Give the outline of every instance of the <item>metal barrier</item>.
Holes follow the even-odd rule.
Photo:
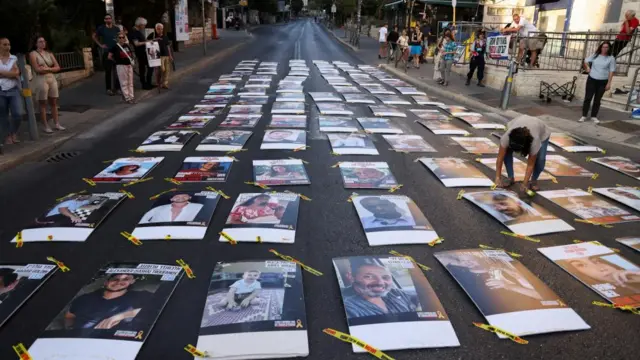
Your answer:
[[[66,53],[60,53],[54,54],[60,66],[61,70],[60,72],[66,72],[85,68],[83,52],[68,52]]]

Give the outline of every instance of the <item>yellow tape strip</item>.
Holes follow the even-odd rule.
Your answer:
[[[507,337],[511,340],[519,344],[528,344],[528,341],[518,336],[497,327],[485,324],[474,322],[473,321],[473,325],[484,330],[503,335]]]
[[[590,194],[592,194],[593,190],[593,188],[594,187],[590,186],[587,188],[587,192]]]
[[[592,177],[590,178],[594,180],[598,179],[599,175],[598,173],[594,173]]]
[[[393,255],[405,258],[409,260],[415,265],[422,269],[422,270],[427,271],[431,270],[432,269],[422,264],[417,262],[413,257],[399,253],[393,250],[389,252],[389,253]]]
[[[598,241],[588,241],[593,244],[601,246],[606,246],[604,245]],[[576,239],[575,240],[574,238],[573,243],[577,244],[584,243],[584,241]],[[619,249],[615,248],[607,247],[611,250],[618,253],[621,251]]]
[[[606,149],[601,149],[601,153],[604,154],[608,153],[607,152]]]
[[[175,261],[178,265],[182,267],[185,272],[185,273],[189,279],[193,279],[196,277],[194,273],[188,264],[182,259],[179,259]]]
[[[531,237],[518,234],[510,232],[504,231],[499,232],[504,235],[505,235],[533,242],[538,243],[541,241],[539,240]]]
[[[205,351],[198,350],[196,347],[190,344],[189,344],[183,348],[185,349],[184,350],[196,357],[208,358],[209,356],[209,354]]]
[[[215,192],[225,199],[230,199],[231,197],[225,194],[223,191],[219,190],[216,189],[210,186],[209,186],[204,189],[206,189]]]
[[[399,184],[395,186],[394,186],[388,190],[389,193],[393,193],[397,191],[398,190],[403,187],[403,184]]]
[[[91,186],[96,186],[96,184],[93,180],[86,178],[82,178],[82,180]]]
[[[273,249],[270,249],[269,252],[270,252],[284,260],[296,263],[297,264],[302,268],[307,271],[313,274],[314,275],[319,276],[323,275],[323,273],[313,268],[306,265],[298,260],[291,257],[287,255],[280,254],[280,253]]]
[[[121,190],[123,189],[119,190],[119,192],[124,194],[130,199],[134,199],[135,197],[132,193],[125,190]]]
[[[587,156],[585,160],[587,161],[585,162],[591,162],[592,158],[593,157]]]
[[[83,190],[78,192],[72,193],[70,193],[62,197],[56,199],[56,202],[59,202],[70,196],[82,194],[87,192],[85,191],[87,190]]]
[[[551,179],[551,180],[554,184],[558,184],[559,183],[557,179],[557,178],[552,176]]]
[[[248,185],[252,185],[266,190],[271,188],[267,187],[266,185],[255,182],[245,181],[247,182],[243,182]]]
[[[387,355],[381,351],[368,344],[357,338],[352,336],[330,328],[324,328],[323,332],[342,341],[353,344],[362,348],[372,355],[379,359],[386,360],[394,360],[393,358]]]
[[[334,151],[331,151],[330,154],[334,156],[340,156],[343,154],[340,154]]]
[[[242,152],[248,151],[248,149],[235,149],[237,150],[233,150],[226,152],[226,155],[229,155],[237,153]]]
[[[120,234],[132,243],[137,246],[143,245],[142,244],[142,242],[131,234],[131,233],[123,231]]]
[[[610,308],[619,309],[624,311],[628,311],[636,315],[640,315],[640,310],[628,305],[622,305],[606,303],[598,301],[592,301],[592,304],[597,306]]]
[[[261,243],[263,242],[261,237],[259,236],[257,236],[256,239],[257,243]]]
[[[490,188],[491,190],[495,190],[497,187],[496,183],[495,185],[494,183]]]
[[[301,147],[300,147],[293,149],[293,152],[296,152],[305,150],[312,147],[308,146],[303,146]]]
[[[62,272],[67,272],[71,270],[62,262],[52,257],[47,257],[46,259],[51,262],[55,263]]]
[[[145,151],[144,150],[136,149],[133,149],[129,150],[129,152],[140,153],[145,153]]]
[[[288,158],[293,160],[297,160],[301,161],[304,164],[309,164],[309,162],[302,159],[291,157]]]
[[[341,163],[339,162],[331,166],[331,168],[335,168],[339,167]]]
[[[154,177],[150,177],[142,179],[141,179],[130,182],[123,185],[123,187],[127,187],[140,183],[152,180],[153,178]]]
[[[354,198],[360,195],[354,192],[349,196],[349,199],[348,197],[347,202],[353,202],[353,198]]]
[[[118,159],[110,159],[112,160],[106,160],[101,162],[104,163],[111,163],[115,161],[116,160]]]
[[[173,178],[164,178],[165,181],[172,183],[176,185],[182,185],[182,182],[179,181]]]
[[[436,239],[435,239],[432,241],[427,243],[428,245],[432,247],[438,244],[439,244],[443,243],[445,239],[441,237]]]
[[[32,356],[30,355],[25,347],[21,342],[16,345],[11,346],[21,360],[33,360]]]
[[[388,150],[397,152],[407,154],[411,153],[410,152],[405,150],[401,150],[390,148]]]
[[[237,241],[235,240],[227,234],[223,232],[219,232],[219,235],[223,236],[231,245],[236,245],[237,243]]]
[[[237,157],[230,156],[228,157],[231,158],[233,162],[239,162],[241,161],[236,158]]]
[[[601,226],[605,228],[613,228],[613,226],[608,224],[600,223],[594,221],[582,219],[574,219],[574,221],[582,223],[593,224],[591,225]]]
[[[308,201],[312,201],[312,199],[300,193],[293,192],[288,190],[286,190],[283,192],[297,195],[303,200]]]
[[[167,193],[178,190],[177,188],[172,188],[167,190],[166,190],[150,197],[149,199],[152,200],[154,200]]]
[[[16,248],[20,248],[22,247],[24,242],[23,243],[22,231],[19,231],[16,236]]]
[[[458,193],[457,198],[457,200],[461,200],[462,199],[465,192],[464,190],[460,190]]]
[[[513,257],[519,258],[523,256],[522,255],[514,252],[509,252],[502,248],[497,248],[489,246],[483,244],[479,244],[479,247],[483,249],[492,250],[501,250]]]

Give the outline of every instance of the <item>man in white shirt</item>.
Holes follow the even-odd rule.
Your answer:
[[[387,36],[388,32],[388,24],[384,24],[379,30],[379,37],[380,49],[378,57],[381,59],[386,57]]]
[[[257,298],[261,290],[261,285],[258,279],[261,273],[257,270],[251,270],[244,272],[242,279],[238,280],[230,286],[227,296],[221,301],[220,306],[226,307],[226,309],[231,310],[238,308],[245,308],[250,305],[254,305],[260,302],[258,298]]]
[[[372,196],[361,199],[359,204],[373,215],[367,216],[361,218],[362,225],[365,230],[384,227],[411,227],[416,225],[416,224],[411,214],[401,209],[392,201],[379,197]]]
[[[171,204],[159,206],[151,209],[143,216],[139,223],[143,224],[165,222],[188,222],[193,221],[203,206],[202,204],[190,203],[191,195],[183,193],[175,194],[171,199]]]
[[[513,13],[513,22],[510,27],[505,28],[501,31],[503,34],[516,33],[520,39],[518,57],[517,61],[520,63],[527,49],[531,51],[530,65],[533,66],[536,62],[538,51],[542,49],[544,45],[544,34],[539,33],[539,31],[533,24],[523,17],[516,13]]]

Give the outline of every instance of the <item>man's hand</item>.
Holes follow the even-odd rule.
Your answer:
[[[251,302],[251,299],[249,298],[247,298],[243,300],[240,305],[241,307],[245,308],[249,306]]]
[[[496,186],[496,187],[501,188],[503,187],[503,184],[501,176],[497,176],[494,182]]]
[[[226,307],[229,311],[230,310],[238,306],[238,304],[234,301],[229,301]]]
[[[124,318],[123,314],[118,314],[103,320],[97,324],[94,328],[95,329],[110,329],[118,325]]]
[[[522,182],[520,185],[520,190],[524,193],[526,193],[529,188],[529,184],[526,182]]]
[[[70,217],[71,222],[75,224],[75,223],[79,223],[83,221],[82,220],[81,218],[76,216],[71,216],[73,217]]]
[[[610,83],[607,83],[605,87],[605,91],[609,91],[611,87]]]

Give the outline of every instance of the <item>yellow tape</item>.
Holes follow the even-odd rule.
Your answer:
[[[586,158],[586,162],[591,162],[592,158],[593,157],[587,156]]]
[[[490,325],[474,322],[473,321],[473,325],[484,330],[503,335],[507,337],[511,340],[519,344],[528,344],[528,341],[518,336],[497,327]]]
[[[215,192],[225,199],[230,199],[230,196],[226,195],[223,191],[219,190],[216,189],[210,186],[209,186],[204,189],[206,189]]]
[[[154,200],[167,193],[178,190],[177,188],[172,188],[167,190],[166,190],[150,197],[149,199],[152,200]]]
[[[223,232],[219,232],[219,235],[223,236],[231,245],[236,245],[237,243],[237,241],[235,240],[227,234]]]
[[[624,187],[631,188],[636,190],[640,190],[640,187],[636,187],[625,185],[616,184],[616,187]]]
[[[105,163],[111,163],[115,161],[117,159],[114,159],[110,160],[106,160],[101,162],[103,163],[107,164]]]
[[[165,181],[172,183],[176,185],[182,185],[182,182],[179,181],[173,178],[164,178]]]
[[[145,151],[144,150],[136,149],[133,149],[129,150],[129,152],[140,153],[145,153]]]
[[[120,234],[132,243],[137,246],[143,245],[142,244],[142,242],[131,234],[131,233],[123,231]]]
[[[47,240],[52,241],[54,239],[53,235],[48,235],[47,238]]]
[[[554,184],[558,184],[558,182],[557,178],[552,176],[551,179],[551,180]]]
[[[336,168],[340,166],[340,162],[337,163],[331,166],[331,168]]]
[[[259,236],[257,236],[256,239],[257,243],[262,243],[262,238]]]
[[[592,194],[593,190],[592,186],[590,186],[587,188],[587,192],[590,194]]]
[[[441,244],[444,240],[445,239],[441,237],[427,243],[428,245],[432,247],[438,244]]]
[[[46,259],[51,262],[55,263],[62,272],[67,272],[71,270],[62,262],[52,257],[47,257]]]
[[[134,199],[135,197],[132,193],[125,190],[119,190],[119,192],[124,194],[130,199]]]
[[[598,226],[601,226],[605,228],[613,228],[613,226],[608,224],[600,223],[594,221],[582,219],[574,219],[574,221],[582,223],[586,223]]]
[[[597,306],[611,308],[618,309],[631,312],[632,313],[636,315],[640,315],[640,310],[637,309],[629,305],[625,305],[611,304],[598,301],[592,301],[592,304]]]
[[[33,360],[32,356],[30,355],[25,347],[22,343],[18,343],[17,345],[13,345],[12,347],[21,360]]]
[[[164,239],[167,240],[171,240],[171,238],[172,238],[170,234],[167,234]]]
[[[330,154],[334,156],[340,156],[343,154],[336,153],[338,152],[331,151]]]
[[[601,153],[604,154],[608,153],[607,152],[606,149],[601,149]]]
[[[228,157],[231,158],[233,162],[239,162],[241,161],[236,158],[237,157],[230,156]]]
[[[308,146],[303,146],[301,147],[300,147],[293,149],[293,152],[296,152],[305,150],[312,147]]]
[[[293,160],[297,160],[301,161],[304,164],[309,164],[309,162],[302,159],[291,157],[288,158]]]
[[[372,355],[379,359],[386,360],[395,360],[381,351],[368,344],[357,338],[342,332],[329,328],[324,328],[323,332],[340,340],[346,342],[353,344],[362,348]]]
[[[606,246],[598,241],[589,241],[589,242],[599,246]],[[584,243],[584,241],[576,239],[575,240],[574,238],[573,243],[577,244]],[[621,252],[620,251],[619,249],[615,248],[607,247],[611,250],[617,253]]]
[[[393,250],[389,252],[389,253],[393,255],[405,258],[409,260],[415,265],[422,269],[422,270],[427,271],[431,270],[432,269],[422,264],[417,262],[413,257],[399,253]]]
[[[189,279],[193,279],[196,277],[194,273],[188,264],[182,259],[179,259],[175,261],[178,265],[182,267],[185,272],[185,273]]]
[[[504,231],[499,232],[504,235],[505,235],[533,242],[538,243],[541,241],[539,240],[531,237],[518,234],[510,232]]]
[[[284,260],[287,261],[293,262],[297,264],[303,269],[313,274],[314,275],[319,276],[323,275],[323,273],[313,268],[306,265],[298,260],[291,257],[287,255],[284,255],[279,253],[275,250],[270,248],[269,252],[270,252]]]
[[[533,197],[537,194],[535,192],[529,189],[528,190],[527,188],[526,193],[529,197]]]
[[[237,153],[242,152],[248,151],[248,149],[235,149],[237,150],[233,150],[226,152],[226,155],[229,155]]]
[[[82,180],[91,186],[96,186],[96,184],[93,180],[86,178],[82,178]]]
[[[354,192],[349,196],[349,199],[348,197],[347,202],[353,202],[353,198],[354,198],[360,195]]]
[[[509,252],[502,248],[497,248],[488,246],[483,244],[479,244],[479,247],[483,249],[494,250],[501,250],[513,257],[519,258],[523,256],[522,255],[514,252]]]
[[[208,358],[209,356],[209,354],[205,351],[198,350],[196,347],[190,344],[189,344],[183,348],[185,349],[184,350],[196,357]]]
[[[592,177],[590,178],[594,180],[598,179],[599,175],[598,173],[594,173]]]
[[[457,198],[457,200],[461,200],[462,199],[465,192],[464,190],[460,190],[458,193]]]
[[[86,193],[86,190],[84,190],[74,193],[70,193],[62,197],[56,199],[56,202],[59,202],[70,196],[77,195],[81,194]]]
[[[495,185],[494,183],[490,188],[491,190],[495,190],[497,187],[496,183]]]
[[[393,193],[397,191],[398,190],[403,187],[403,184],[399,184],[395,186],[394,186],[388,190],[389,193]]]
[[[23,245],[23,240],[22,233],[21,231],[17,233],[16,238],[16,248],[21,248]]]
[[[147,178],[141,179],[130,182],[123,185],[123,187],[126,187],[134,185],[140,183],[152,180],[153,178],[154,177],[149,177]]]
[[[293,192],[288,190],[286,190],[283,192],[297,195],[303,200],[308,201],[312,201],[312,199],[300,193]]]
[[[401,150],[390,148],[388,150],[402,153],[409,154],[410,152],[405,150]]]
[[[247,182],[243,182],[248,185],[252,185],[266,190],[271,188],[263,184],[257,183],[258,182],[253,182],[245,181]]]

